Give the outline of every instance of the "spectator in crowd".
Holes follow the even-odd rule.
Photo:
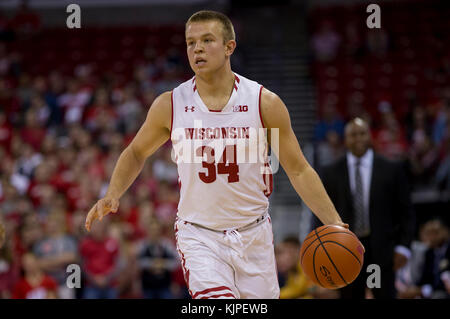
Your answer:
[[[425,254],[425,259],[423,267],[417,286],[410,287],[406,293],[407,297],[412,298],[421,298],[444,299],[450,298],[450,239],[448,226],[439,218],[430,219],[424,226],[423,230],[426,234],[428,241],[428,248]]]
[[[85,215],[84,211],[80,210],[77,210],[70,214],[69,223],[69,228],[68,226],[70,236],[77,242],[77,247],[78,249],[78,245],[81,241],[85,235],[84,228],[84,215]],[[78,250],[77,253],[78,255]]]
[[[312,40],[312,46],[316,59],[321,62],[327,62],[333,60],[337,55],[341,42],[341,37],[334,29],[331,21],[324,20],[319,30],[313,35]]]
[[[404,160],[406,157],[408,147],[408,143],[402,127],[393,112],[389,103],[385,102],[384,106],[380,106],[382,120],[381,127],[376,132],[374,138],[375,150],[386,158],[393,160]]]
[[[25,115],[25,126],[21,130],[21,137],[24,142],[32,146],[34,151],[40,151],[40,148],[46,134],[46,130],[44,126],[39,121],[38,115],[35,109],[29,109]]]
[[[320,142],[317,148],[317,153],[318,159],[317,164],[321,167],[328,165],[335,161],[344,154],[344,149],[342,141],[339,133],[333,130],[329,130],[326,135],[325,141]]]
[[[438,167],[439,161],[439,156],[438,152],[433,143],[430,137],[425,135],[423,139],[417,140],[415,144],[412,145],[409,151],[409,161],[411,169],[412,177],[414,181],[415,188],[419,190],[427,188],[432,185],[435,174]]]
[[[28,252],[23,255],[22,260],[23,276],[17,283],[14,288],[13,295],[13,299],[53,299],[58,298],[57,291],[57,284],[54,279],[43,272],[35,255],[30,252]]]
[[[72,299],[75,297],[74,293],[74,289],[70,289],[66,284],[67,274],[66,269],[68,265],[77,262],[77,244],[73,238],[66,233],[66,222],[64,212],[54,212],[47,217],[46,234],[44,238],[36,244],[33,250],[35,255],[38,259],[39,264],[41,269],[53,278],[58,283],[58,294],[61,299]]]
[[[284,240],[275,247],[275,255],[277,263],[279,286],[280,284],[280,299],[294,299],[303,298],[308,299],[313,297],[309,293],[312,283],[303,272],[301,267],[299,258],[300,248],[300,243],[297,237],[292,236],[284,238]]]
[[[80,244],[80,252],[83,272],[85,279],[85,285],[83,289],[83,299],[114,299],[118,297],[117,282],[117,277],[121,269],[118,261],[119,251],[119,244],[116,239],[109,236],[109,224],[107,219],[102,223],[98,223],[96,228],[93,227],[88,237],[85,237]]]
[[[303,272],[300,262],[300,254],[301,244],[299,240],[296,236],[287,236],[278,244],[275,249],[280,289],[280,299],[312,299],[310,298],[320,299],[337,298],[340,294],[336,291],[325,289],[315,285]]]
[[[318,142],[323,141],[327,138],[327,134],[331,131],[333,131],[337,133],[339,137],[343,137],[345,123],[341,118],[336,109],[336,106],[330,102],[329,102],[324,105],[323,110],[323,114],[320,120],[317,124],[315,128],[315,141]]]
[[[41,26],[40,16],[35,12],[30,9],[28,4],[29,0],[22,0],[19,9],[11,20],[10,24],[13,29],[20,37],[24,37],[32,35],[38,32]]]
[[[12,126],[8,123],[7,118],[5,112],[2,107],[1,109],[0,107],[0,145],[4,150],[5,151],[9,153],[11,145],[13,130]]]
[[[32,252],[34,247],[44,236],[42,223],[37,217],[37,215],[31,212],[26,215],[22,217],[22,222],[19,227],[19,233],[20,239],[18,244],[19,246],[19,253],[22,254],[28,252]]]
[[[441,111],[437,115],[435,120],[433,124],[433,142],[438,145],[445,139],[450,138],[450,99],[444,102],[445,103]]]
[[[427,223],[426,223],[419,226],[419,238],[411,242],[411,256],[406,265],[396,271],[396,281],[397,297],[403,299],[408,299],[417,297],[416,292],[416,287],[423,271],[425,259],[425,254],[429,246],[430,240],[430,232]]]
[[[5,227],[1,221],[0,219],[0,250],[3,246],[5,241],[6,235],[6,231]]]
[[[134,86],[128,85],[123,91],[122,96],[120,102],[117,107],[117,112],[119,119],[119,126],[121,131],[126,135],[132,134],[137,131],[140,127],[143,121],[144,113],[144,109],[141,103],[138,99],[136,95],[136,90]]]
[[[358,22],[354,20],[347,22],[345,27],[343,45],[346,54],[351,57],[357,59],[363,55],[364,51],[364,45],[363,40],[358,29]]]
[[[63,95],[58,96],[57,101],[58,105],[63,111],[65,124],[69,125],[79,123],[82,121],[82,117],[85,109],[91,98],[91,90],[86,88],[81,87],[79,82],[75,79],[71,78],[68,82],[67,86],[67,90]]]
[[[110,234],[119,244],[119,251],[118,260],[119,268],[124,270],[117,275],[117,282],[118,298],[124,298],[128,299],[141,297],[141,295],[138,259],[137,244],[133,237],[126,234],[123,225],[124,223],[119,221],[111,224],[110,230]]]
[[[431,136],[431,125],[427,111],[424,107],[420,105],[416,105],[413,109],[408,115],[407,122],[407,137],[409,141],[413,144],[419,143],[427,136]]]
[[[443,190],[450,191],[450,138],[449,138],[441,144],[443,144],[443,152],[442,159],[437,169],[436,175],[434,181],[435,185],[440,189]]]
[[[176,249],[172,243],[162,236],[161,225],[157,219],[152,219],[147,226],[148,227],[147,236],[143,243],[138,256],[139,260],[139,265],[141,272],[141,279],[143,295],[147,299],[170,299],[174,297],[171,291],[172,272],[178,267],[179,263],[178,257]]]
[[[7,299],[12,297],[12,292],[13,288],[17,281],[20,277],[20,264],[17,259],[18,259],[14,251],[14,247],[15,241],[13,236],[14,234],[14,227],[8,226],[12,223],[4,220],[0,214],[0,299]]]
[[[368,52],[372,55],[378,58],[384,58],[389,50],[390,42],[389,36],[384,28],[376,28],[368,30],[366,40],[367,40],[366,44]]]

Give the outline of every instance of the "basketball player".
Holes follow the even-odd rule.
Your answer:
[[[272,178],[267,161],[238,163],[236,149],[249,138],[249,129],[268,128],[279,128],[278,158],[296,191],[315,214],[324,224],[335,224],[347,227],[342,221],[329,198],[317,174],[305,159],[292,129],[287,108],[278,96],[255,82],[231,71],[230,58],[236,46],[234,30],[231,21],[223,14],[210,11],[200,11],[191,16],[187,22],[185,31],[188,59],[195,76],[169,92],[164,93],[155,99],[142,126],[131,143],[120,156],[114,170],[106,195],[96,203],[87,215],[86,227],[89,231],[93,221],[102,218],[110,212],[117,212],[120,198],[138,176],[147,158],[171,137],[174,149],[191,142],[197,143],[194,153],[202,159],[198,162],[179,160],[187,154],[176,153],[180,185],[180,198],[175,226],[178,252],[180,256],[188,289],[193,298],[279,298],[279,290],[275,261],[272,230],[268,209],[269,204],[268,197],[272,191]]]

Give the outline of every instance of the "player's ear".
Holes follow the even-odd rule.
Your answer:
[[[231,56],[233,53],[236,47],[236,41],[234,40],[230,40],[225,43],[225,52],[227,56]]]

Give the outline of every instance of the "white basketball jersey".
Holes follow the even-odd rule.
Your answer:
[[[272,172],[267,157],[268,147],[260,110],[260,104],[262,85],[236,74],[234,88],[228,103],[221,111],[210,111],[199,96],[194,77],[175,88],[172,93],[172,118],[171,139],[173,144],[174,158],[177,162],[180,188],[180,200],[178,206],[178,216],[183,220],[217,230],[222,230],[242,227],[252,222],[268,210],[269,203],[268,198],[273,188]]]

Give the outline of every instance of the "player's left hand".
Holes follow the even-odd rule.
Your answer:
[[[335,225],[343,227],[347,229],[349,229],[349,225],[346,223],[340,222],[336,222],[332,224]]]
[[[343,227],[347,229],[349,229],[349,225],[346,223],[340,222],[336,222],[332,224],[335,225]],[[364,246],[363,246],[361,242],[361,245],[363,249],[363,250],[365,254],[365,250],[366,251]]]

